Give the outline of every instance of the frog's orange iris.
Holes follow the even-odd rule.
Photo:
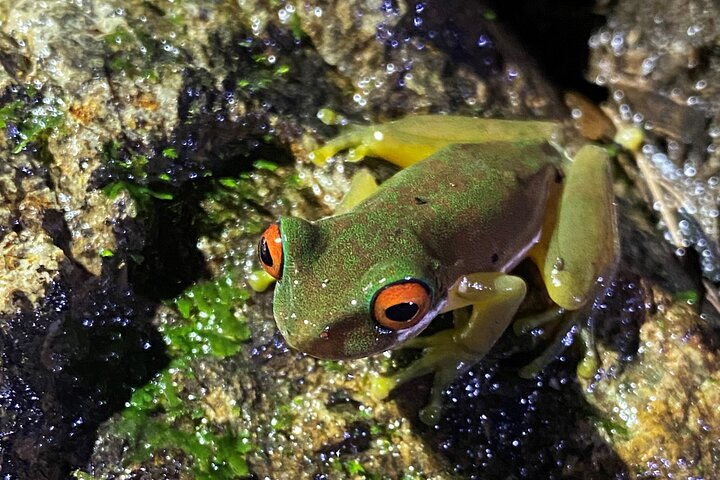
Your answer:
[[[417,280],[405,280],[388,285],[377,292],[372,303],[373,318],[381,325],[392,330],[399,330],[408,328],[413,326],[425,316],[431,307],[431,297],[429,289],[424,283]]]
[[[267,228],[260,239],[258,246],[258,258],[264,270],[275,279],[279,280],[282,274],[283,258],[283,254],[280,231],[278,223],[274,223]]]

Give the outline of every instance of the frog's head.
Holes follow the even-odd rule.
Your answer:
[[[433,273],[435,262],[430,259],[419,241],[409,229],[395,229],[389,233],[378,225],[361,225],[342,217],[332,217],[313,223],[297,218],[284,217],[267,229],[259,243],[259,258],[265,269],[278,280],[274,295],[274,315],[281,333],[291,346],[316,357],[338,359],[362,357],[389,349],[420,333],[445,305],[445,298],[437,293],[441,291]]]

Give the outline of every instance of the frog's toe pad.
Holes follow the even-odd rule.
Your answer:
[[[382,376],[377,375],[373,377],[371,381],[370,389],[370,393],[373,398],[377,400],[382,400],[388,397],[390,393],[396,385],[392,377]]]

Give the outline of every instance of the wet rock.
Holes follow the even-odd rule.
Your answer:
[[[604,364],[609,375],[586,387],[590,403],[603,413],[603,420],[597,423],[600,431],[613,445],[619,456],[643,478],[666,477],[708,477],[717,472],[720,445],[714,432],[720,427],[720,416],[717,409],[718,393],[717,384],[720,373],[717,345],[718,339],[692,306],[673,302],[659,294],[655,299],[656,313],[647,318],[640,329],[639,347],[632,362],[612,361],[613,354],[606,354]]]
[[[8,163],[4,163],[3,185],[0,189],[0,200],[2,204],[0,211],[4,231],[0,237],[0,312],[9,313],[16,309],[15,295],[20,295],[26,300],[33,304],[44,298],[46,289],[56,278],[61,263],[65,258],[63,252],[43,228],[43,217],[58,208],[54,193],[41,176],[35,176],[29,168],[25,169],[29,175],[17,174]]]
[[[340,130],[321,123],[316,114],[322,109],[332,110],[337,123],[374,122],[420,111],[509,117],[566,117],[557,92],[503,27],[503,21],[485,6],[463,8],[463,2],[318,2],[308,3],[243,0],[236,3],[174,2],[20,3],[4,11],[0,28],[1,108],[21,100],[16,113],[9,114],[0,170],[0,244],[8,254],[0,274],[12,280],[1,320],[2,473],[20,478],[63,478],[79,467],[98,478],[415,476],[618,477],[642,470],[652,473],[648,462],[671,460],[667,472],[708,472],[716,448],[701,433],[715,428],[715,415],[705,410],[716,401],[711,387],[716,376],[713,340],[697,315],[658,293],[651,302],[645,292],[698,290],[700,276],[689,275],[655,230],[633,221],[622,222],[629,261],[601,304],[611,314],[596,319],[605,375],[586,386],[574,373],[579,352],[572,350],[532,381],[516,376],[532,348],[508,333],[485,361],[459,380],[448,392],[442,423],[433,429],[418,423],[417,412],[428,393],[428,382],[420,379],[379,402],[367,394],[373,375],[402,363],[403,353],[350,362],[320,362],[290,350],[276,333],[269,294],[247,294],[244,275],[256,268],[255,241],[264,226],[283,213],[313,218],[332,213],[357,166],[339,160],[318,169],[304,160],[314,147]],[[693,73],[675,79],[669,73],[688,58],[694,72],[715,72],[706,10],[712,6],[690,7],[702,26],[658,72],[646,90],[637,82],[617,101],[616,120],[625,118],[622,97],[657,117],[648,138],[655,142],[662,134],[694,153],[716,120],[707,121],[711,106],[683,105],[678,111],[674,82],[689,80]],[[626,50],[613,51],[613,33],[629,24],[637,8],[631,1],[618,5],[608,26],[593,39],[594,69],[627,65],[623,79],[642,73],[642,62],[631,64],[637,49],[653,46],[644,35],[622,37]],[[666,402],[657,397],[650,410],[638,406],[654,394],[655,368],[689,370],[696,394],[676,397],[678,385],[673,375],[662,376]],[[639,422],[628,424],[614,413],[626,384],[640,385],[634,397]],[[625,206],[644,219],[631,185],[618,184]],[[644,425],[663,438],[663,453],[648,450]],[[701,170],[709,192],[715,151],[709,151]],[[693,453],[673,443],[673,427],[689,430],[681,439],[693,445]],[[684,19],[663,22],[680,38]],[[640,28],[660,34],[641,15]],[[596,135],[605,139],[611,130],[605,122]],[[367,162],[383,178],[390,170]],[[705,217],[696,217],[709,238]]]
[[[619,355],[618,341],[626,327],[615,330],[615,341],[600,345],[605,371],[584,386],[588,400],[604,416],[597,429],[640,478],[713,476],[719,469],[717,436],[713,432],[720,428],[714,396],[718,368],[717,289],[718,256],[717,189],[719,169],[717,146],[718,71],[716,54],[711,53],[720,33],[713,21],[719,10],[714,2],[627,2],[618,3],[609,16],[607,24],[590,38],[592,54],[588,77],[600,85],[607,85],[611,92],[606,110],[617,123],[629,121],[643,128],[646,135],[642,149],[633,158],[641,173],[634,183],[655,212],[654,220],[672,246],[664,248],[653,240],[657,228],[635,218],[631,229],[623,233],[627,239],[623,264],[636,272],[642,280],[637,286],[644,290],[646,315],[632,335],[637,346]]]
[[[15,312],[1,316],[4,327],[0,337],[2,389],[0,426],[6,434],[0,443],[3,453],[2,474],[10,477],[62,479],[66,477],[71,468],[83,463],[91,451],[95,429],[111,413],[121,407],[129,396],[130,388],[147,381],[151,373],[163,364],[162,343],[156,332],[149,328],[148,318],[152,311],[152,306],[133,299],[132,292],[88,278],[85,273],[71,266],[66,259],[61,266],[59,276],[36,306],[27,301],[20,305]]]
[[[715,48],[720,34],[714,20],[719,13],[717,2],[699,0],[691,2],[674,1],[660,5],[653,2],[629,1],[620,3],[612,10],[606,25],[593,34],[589,41],[591,52],[588,79],[611,90],[607,109],[618,122],[631,122],[645,129],[646,137],[638,163],[643,167],[644,182],[650,184],[649,204],[660,206],[660,222],[675,246],[682,249],[694,248],[698,252],[704,275],[716,285],[720,280],[720,252],[717,241],[720,234],[717,197],[720,166],[719,146],[720,128],[718,115],[720,74]]]

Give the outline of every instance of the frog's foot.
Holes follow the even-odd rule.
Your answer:
[[[529,333],[537,329],[542,328],[547,325],[556,322],[566,311],[561,307],[557,307],[555,308],[551,308],[538,314],[524,316],[518,319],[513,322],[513,330],[516,335],[520,335]]]
[[[347,160],[352,162],[356,162],[360,160],[370,153],[370,147],[375,140],[373,136],[373,131],[371,127],[365,127],[363,128],[355,128],[340,135],[328,142],[320,148],[315,150],[309,154],[309,158],[317,165],[323,165],[332,157],[341,151],[348,150]]]
[[[247,278],[248,284],[253,291],[258,292],[264,292],[277,280],[274,278],[264,270],[254,270]]]
[[[517,335],[527,333],[552,323],[558,323],[553,339],[540,355],[519,370],[519,375],[523,378],[533,378],[572,344],[574,338],[580,339],[584,350],[583,359],[578,363],[577,370],[578,377],[589,378],[593,376],[598,367],[597,355],[594,343],[594,338],[589,327],[582,327],[577,323],[575,312],[566,312],[561,308],[555,308],[543,313],[518,319],[513,325],[513,329]]]
[[[405,344],[411,348],[423,348],[422,356],[406,368],[390,376],[378,377],[373,382],[371,393],[375,398],[382,399],[388,396],[391,390],[401,384],[413,379],[434,372],[430,401],[420,412],[420,420],[429,425],[437,424],[442,408],[442,393],[454,380],[458,376],[465,372],[482,358],[478,353],[466,350],[454,339],[453,330],[446,330],[431,336],[418,338]]]
[[[461,277],[448,291],[447,305],[445,311],[453,310],[455,315],[453,328],[428,337],[420,337],[405,343],[406,346],[424,349],[423,356],[407,368],[389,377],[377,380],[372,392],[376,397],[383,398],[396,386],[410,379],[429,373],[435,373],[430,402],[420,413],[421,420],[430,425],[438,421],[442,406],[442,393],[452,382],[458,376],[482,359],[506,329],[526,293],[526,286],[522,278],[497,272],[480,272]],[[469,316],[463,309],[469,305],[473,307]]]
[[[583,359],[577,365],[576,370],[579,377],[589,379],[593,377],[600,366],[596,347],[594,334],[589,326],[579,326],[579,338],[582,342],[584,353]]]

